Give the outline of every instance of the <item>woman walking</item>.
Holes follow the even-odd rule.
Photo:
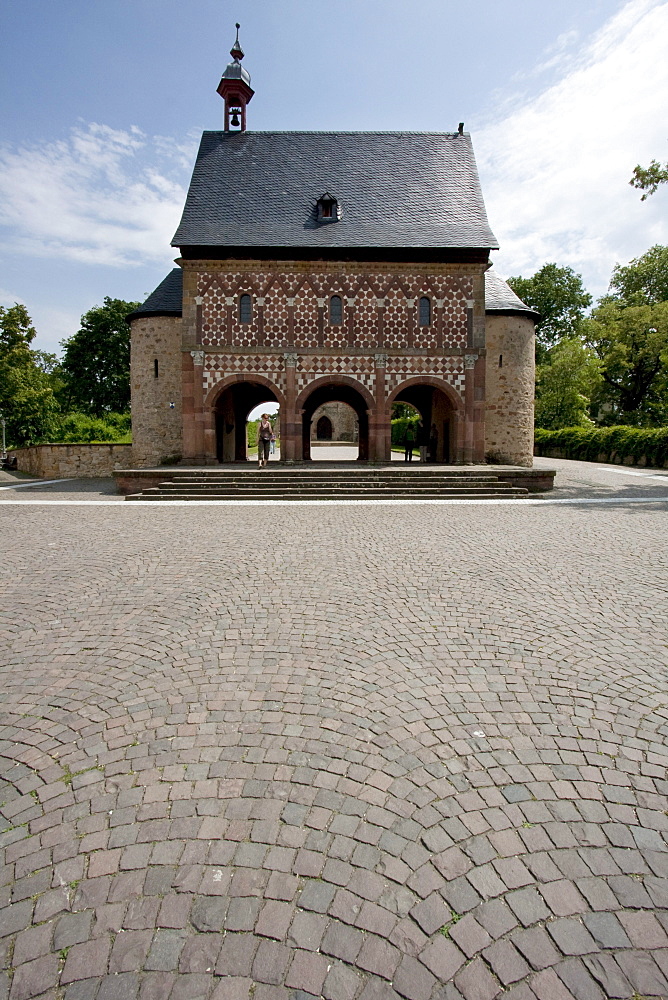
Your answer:
[[[258,428],[258,459],[259,469],[268,465],[271,441],[273,430],[268,414],[264,413],[261,418]]]

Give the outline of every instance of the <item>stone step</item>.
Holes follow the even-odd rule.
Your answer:
[[[414,499],[419,500],[473,498],[493,499],[522,498],[528,496],[528,491],[517,488],[512,488],[503,491],[492,489],[480,489],[440,491],[431,491],[418,494],[391,491],[365,492],[346,491],[337,494],[330,491],[305,493],[276,491],[250,491],[245,494],[181,492],[162,492],[158,489],[145,491],[140,494],[128,494],[125,499],[130,501],[175,500],[285,500],[302,500],[309,501],[346,499],[355,500],[373,499],[382,501],[387,500]]]
[[[143,492],[126,495],[127,500],[218,500],[222,501],[247,500],[295,500],[318,501],[349,499],[354,500],[420,500],[472,498],[519,498],[528,496],[528,490],[501,479],[491,470],[442,469],[432,470],[398,468],[341,470],[304,468],[294,469],[208,469],[172,471],[169,479],[144,488]]]
[[[357,482],[351,483],[334,482],[318,483],[308,482],[275,484],[266,482],[252,483],[219,483],[187,484],[168,482],[160,484],[150,489],[189,491],[223,491],[228,492],[267,490],[281,490],[293,492],[302,492],[315,489],[321,492],[329,490],[372,490],[379,491],[390,489],[409,492],[430,491],[479,487],[492,487],[496,489],[511,489],[511,484],[503,482],[468,480],[470,481],[448,481],[441,483],[410,484]]]

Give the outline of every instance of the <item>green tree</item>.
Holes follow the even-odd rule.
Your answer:
[[[610,284],[610,297],[623,300],[627,305],[649,305],[668,300],[668,246],[656,245],[625,266],[618,265],[614,267]]]
[[[644,305],[628,305],[622,300],[606,297],[595,310],[585,326],[585,339],[600,361],[602,381],[597,390],[594,401],[599,405],[608,404],[606,422],[639,426],[656,426],[668,422],[668,301]]]
[[[641,200],[645,200],[651,195],[655,193],[661,183],[668,183],[668,161],[664,166],[658,161],[653,159],[648,167],[644,168],[638,165],[634,168],[632,177],[629,183],[631,186],[644,191]]]
[[[393,402],[391,410],[391,420],[400,419],[416,419],[419,417],[419,413],[413,405],[402,402]]]
[[[568,267],[560,267],[554,263],[547,263],[530,278],[512,277],[508,279],[508,284],[523,301],[537,311],[541,317],[536,326],[537,349],[537,359],[541,361],[545,360],[545,352],[539,348],[549,348],[565,337],[572,338],[578,334],[586,311],[593,300],[583,287],[581,276]]]
[[[564,427],[591,426],[592,422],[587,415],[591,397],[600,379],[600,362],[593,351],[576,338],[564,338],[549,351],[547,362],[537,367],[536,382],[535,425],[540,428],[556,430]]]
[[[130,328],[126,318],[140,303],[104,297],[103,306],[95,306],[82,316],[80,330],[62,344],[64,351],[61,368],[64,385],[61,396],[66,408],[98,416],[111,412],[121,413],[130,407]]]
[[[0,411],[5,419],[9,444],[17,446],[35,443],[48,437],[55,425],[58,407],[50,377],[38,363],[41,353],[30,350],[30,345],[36,334],[26,307],[18,303],[8,308],[0,307]]]

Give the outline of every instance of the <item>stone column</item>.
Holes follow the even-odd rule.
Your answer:
[[[195,296],[196,314],[196,344],[201,346],[202,340],[203,312],[203,296]]]
[[[390,414],[386,404],[386,380],[387,354],[377,353],[375,357],[375,392],[376,412],[370,421],[369,431],[370,445],[370,452],[369,457],[371,461],[384,462],[391,460],[391,431]]]
[[[474,373],[473,453],[473,460],[475,464],[485,464],[485,384],[486,362],[485,357],[479,356],[475,364]]]
[[[386,303],[384,298],[376,298],[377,312],[377,349],[382,350],[384,346],[384,312]]]
[[[413,348],[415,340],[416,316],[416,298],[406,298],[407,314],[407,323],[406,342],[408,349]]]
[[[464,392],[465,413],[464,422],[463,460],[464,464],[474,464],[474,394],[475,366],[478,356],[466,354],[464,358],[465,379]]]
[[[281,415],[281,460],[292,463],[302,458],[302,431],[300,415],[296,413],[295,407],[296,399],[296,368],[298,360],[298,354],[291,352],[284,352],[285,374],[285,399],[286,413]]]
[[[347,305],[347,315],[346,319],[348,335],[348,344],[351,349],[354,345],[354,324],[355,302],[355,297],[347,297],[346,301]]]
[[[205,460],[203,386],[204,350],[184,352],[183,357],[183,451],[182,460],[184,464],[202,464]]]

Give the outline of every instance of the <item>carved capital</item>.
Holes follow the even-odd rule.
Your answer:
[[[415,307],[416,302],[415,298],[407,298],[406,300],[406,304],[409,309],[411,309]]]
[[[376,299],[376,303],[379,308],[385,307],[386,301],[384,297],[382,298],[378,298]]]
[[[384,353],[376,353],[375,356],[375,369],[384,369],[387,367],[388,355]]]
[[[194,365],[198,365],[203,366],[205,358],[205,352],[200,350],[194,350],[190,352],[193,359]]]
[[[319,308],[324,308],[325,306],[325,301],[327,301],[323,298],[318,297],[316,300],[317,306]]]
[[[225,299],[225,304],[228,306],[233,306],[235,301],[233,296],[227,296]]]
[[[474,368],[478,357],[477,355],[464,355],[464,368],[469,370]]]
[[[284,357],[285,367],[296,367],[298,362],[298,357],[297,353],[289,352],[285,352]]]
[[[467,300],[466,303],[467,308],[472,310],[474,307],[474,300],[470,299],[472,300]]]
[[[256,305],[259,307],[263,307],[265,303],[265,298],[261,296],[256,297]]]
[[[347,306],[351,308],[355,306],[355,297],[350,297],[346,298]]]
[[[202,296],[196,296],[194,301],[197,306],[201,306],[202,305],[204,300]]]
[[[295,298],[293,297],[287,297],[287,303],[288,307],[294,307],[295,302]]]

